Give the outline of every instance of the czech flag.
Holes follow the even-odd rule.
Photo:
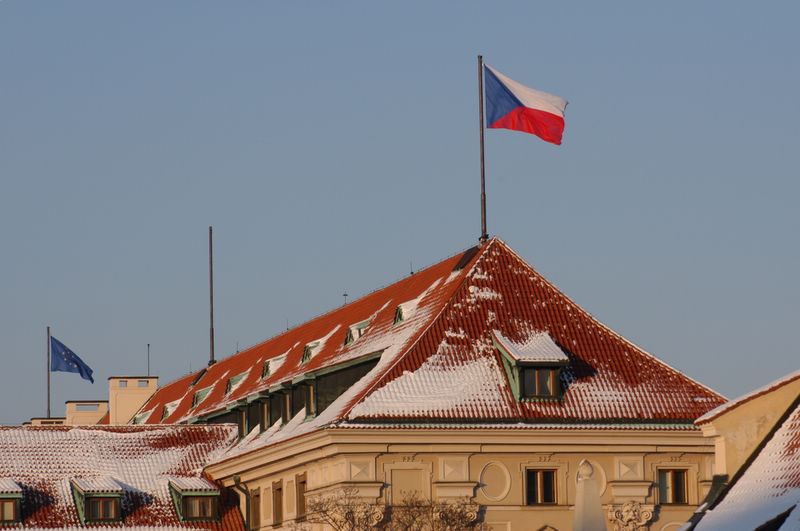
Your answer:
[[[487,128],[504,128],[533,134],[548,142],[560,145],[565,124],[564,119],[564,112],[568,102],[560,97],[527,87],[509,78],[488,65],[484,65],[485,97]]]

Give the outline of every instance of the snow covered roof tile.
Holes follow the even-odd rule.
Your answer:
[[[128,528],[172,529],[191,528],[195,529],[242,530],[244,525],[236,502],[226,494],[221,500],[222,517],[219,522],[185,523],[180,521],[169,493],[168,482],[178,476],[194,482],[201,478],[203,468],[233,444],[237,435],[235,426],[218,424],[189,426],[6,426],[0,427],[0,478],[0,489],[17,484],[22,490],[23,524],[27,528],[82,528],[72,493],[72,484],[87,492],[119,492],[124,526]]]
[[[738,479],[730,486],[716,506],[706,512],[695,528],[698,531],[719,531],[733,529],[755,529],[772,520],[774,524],[768,529],[795,530],[800,529],[800,444],[800,400],[796,400],[790,414]],[[784,518],[782,525],[777,522]]]
[[[174,476],[169,478],[169,482],[177,489],[181,491],[194,491],[217,492],[219,491],[219,487],[215,484],[204,477],[188,476]]]
[[[540,362],[561,363],[568,362],[569,358],[553,341],[547,332],[540,331],[532,333],[528,338],[520,342],[513,341],[506,337],[499,330],[493,330],[493,337],[508,354],[518,361],[527,362]]]
[[[0,477],[0,494],[21,494],[22,490],[21,486],[16,482],[10,478]]]
[[[110,476],[100,475],[98,476],[94,476],[73,478],[71,481],[75,486],[85,493],[97,493],[101,492],[108,493],[122,493],[123,489],[121,485]]]

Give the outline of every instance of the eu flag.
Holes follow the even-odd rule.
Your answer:
[[[79,373],[81,377],[94,383],[92,375],[93,370],[84,362],[70,349],[51,335],[51,358],[50,371],[54,372],[58,371],[67,372]]]

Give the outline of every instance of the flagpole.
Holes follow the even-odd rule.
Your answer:
[[[47,419],[51,418],[51,389],[50,385],[51,353],[51,335],[50,326],[47,326],[46,330],[47,336],[47,343],[46,354],[47,358],[46,362],[47,372]]]
[[[210,305],[209,309],[210,327],[210,347],[208,367],[216,363],[215,356],[214,318],[214,296],[213,273],[213,231],[212,226],[209,226],[209,238],[208,242],[209,256],[209,283]]]
[[[488,238],[486,215],[485,169],[484,127],[484,102],[483,69],[483,59],[482,55],[478,55],[478,74],[479,96],[479,120],[480,142],[480,166],[481,188],[481,235],[479,239],[480,242],[486,242]]]

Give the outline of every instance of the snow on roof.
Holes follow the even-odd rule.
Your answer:
[[[588,422],[687,423],[723,403],[725,399],[613,332],[569,299],[497,238],[450,258],[213,365],[196,382],[197,387],[215,386],[200,408],[191,412],[191,393],[186,393],[191,379],[180,379],[159,389],[141,410],[157,409],[147,422],[180,422],[195,416],[214,416],[245,399],[347,363],[380,356],[376,366],[318,416],[247,436],[223,459],[328,426],[365,420],[392,420],[399,422],[460,421]],[[557,400],[519,402],[513,396],[497,350],[491,342],[495,330],[519,356],[540,359],[558,359],[566,365],[562,372],[563,397]],[[227,397],[218,382],[228,374],[236,374],[258,365]],[[370,320],[369,330],[355,342],[345,342],[349,325]],[[263,361],[285,355],[285,361],[262,379]],[[324,345],[315,347],[313,358],[303,363],[304,346],[328,337]],[[179,405],[162,417],[163,408],[176,401]],[[403,312],[403,320],[395,320],[398,305]]]
[[[72,492],[72,483],[91,492],[120,492],[123,522],[126,527],[148,526],[165,530],[185,527],[179,520],[169,493],[168,482],[175,477],[199,478],[204,467],[234,443],[237,435],[236,426],[218,424],[185,426],[96,426],[82,427],[60,426],[0,426],[0,476],[18,484],[23,489],[24,527],[65,528],[81,526]],[[214,529],[243,529],[241,515],[233,502],[226,497],[221,505],[223,516],[220,522],[192,526]]]
[[[742,475],[731,485],[720,502],[702,517],[695,529],[699,531],[705,531],[737,529],[754,529],[795,507],[781,527],[770,527],[770,529],[793,530],[800,529],[800,456],[800,403],[796,405],[787,419],[778,429]]]
[[[458,359],[451,355],[456,346],[449,344],[447,338],[440,344],[436,354],[427,359],[419,369],[406,372],[371,394],[355,406],[350,413],[350,418],[369,416],[422,415],[435,418],[446,412],[459,411],[466,417],[471,415],[490,419],[492,408],[503,407],[502,398],[495,390],[504,386],[504,376],[494,357],[481,355],[480,351],[474,351],[473,359]],[[483,350],[491,350],[491,345],[483,344]]]
[[[22,489],[18,483],[11,479],[2,477],[0,480],[0,494],[18,494],[22,493]]]
[[[728,402],[710,411],[696,420],[698,425],[707,423],[749,401],[786,385],[796,380],[800,379],[800,369],[794,372],[773,381],[757,389]]]
[[[506,352],[516,360],[526,362],[547,362],[560,363],[569,361],[568,357],[555,343],[547,332],[541,331],[535,332],[526,339],[520,342],[515,342],[507,338],[498,330],[493,330],[493,334],[494,338]]]
[[[102,475],[95,476],[72,478],[72,483],[78,488],[85,493],[96,493],[101,492],[118,493],[122,493],[123,490],[120,484],[110,476]]]
[[[169,483],[173,485],[173,487],[181,491],[195,491],[218,492],[220,490],[218,486],[204,477],[192,477],[179,476],[175,477],[169,477]]]

